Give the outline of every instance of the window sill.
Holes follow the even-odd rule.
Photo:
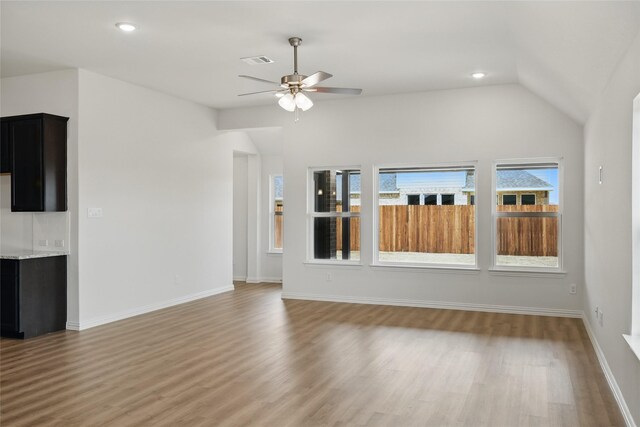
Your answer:
[[[516,269],[494,267],[488,270],[490,274],[497,275],[520,277],[556,277],[561,278],[566,276],[566,271],[554,270],[546,270],[542,269],[538,270]]]
[[[417,270],[454,273],[469,274],[475,274],[480,272],[480,269],[474,266],[451,265],[453,266],[438,265],[397,264],[373,263],[375,264],[370,264],[371,267],[377,269],[398,269]]]
[[[311,266],[329,266],[358,267],[362,267],[362,263],[355,261],[344,261],[336,260],[338,261],[322,260],[311,260],[303,262],[303,264]]]
[[[282,255],[283,253],[283,251],[281,250],[278,251],[274,250],[271,250],[267,251],[267,254],[270,255]]]
[[[631,348],[634,354],[635,354],[639,361],[640,361],[640,335],[623,335],[624,338]]]

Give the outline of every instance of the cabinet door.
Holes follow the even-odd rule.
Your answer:
[[[12,175],[12,211],[44,211],[43,167],[42,119],[28,119],[12,121],[9,124]]]
[[[19,332],[19,312],[18,266],[18,261],[14,260],[1,260],[0,285],[0,329],[4,332],[15,333]]]
[[[10,164],[9,147],[9,122],[1,122],[0,147],[1,145],[0,154],[0,173],[7,173],[11,172]]]

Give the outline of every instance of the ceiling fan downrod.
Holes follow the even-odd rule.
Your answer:
[[[298,37],[292,37],[288,39],[288,40],[290,44],[294,49],[294,74],[298,75],[298,71],[297,50],[298,46],[302,43],[302,39]]]

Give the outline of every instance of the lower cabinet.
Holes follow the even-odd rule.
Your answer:
[[[0,259],[1,264],[0,301],[0,332],[3,337],[22,338],[29,338],[66,328],[67,306],[66,299],[67,289],[67,257],[62,255],[49,257],[22,259]]]

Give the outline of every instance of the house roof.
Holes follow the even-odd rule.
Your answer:
[[[496,175],[496,188],[499,190],[515,190],[519,189],[534,190],[553,190],[554,187],[549,183],[524,170],[512,169],[500,169]],[[463,187],[463,191],[475,191],[475,174],[471,173],[467,173],[465,186]]]

